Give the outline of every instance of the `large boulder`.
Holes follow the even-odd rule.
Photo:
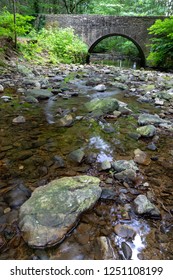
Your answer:
[[[139,116],[138,121],[139,125],[146,125],[153,124],[158,125],[162,123],[163,123],[167,122],[161,118],[156,114],[152,115],[152,114],[145,113],[140,115]]]
[[[118,101],[114,98],[106,97],[108,98],[95,98],[90,101],[86,103],[85,102],[85,106],[88,112],[92,112],[99,113],[100,115],[104,114],[111,113],[116,110],[118,110],[119,106],[119,105]]]
[[[63,240],[68,232],[77,224],[80,214],[94,205],[101,195],[101,189],[99,186],[100,181],[97,177],[82,175],[84,176],[66,177],[55,180],[44,186],[38,187],[32,194],[31,198],[29,199],[21,206],[19,214],[19,226],[25,240],[31,247],[40,247],[42,248],[55,245]]]
[[[35,98],[39,100],[44,100],[48,99],[53,96],[53,95],[50,90],[44,89],[29,89],[28,91],[27,89],[26,96],[28,98],[30,96]]]

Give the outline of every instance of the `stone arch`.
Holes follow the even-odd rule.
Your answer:
[[[145,67],[146,65],[146,60],[144,52],[142,48],[136,40],[135,40],[131,37],[130,36],[119,33],[112,33],[110,34],[109,34],[102,36],[96,40],[89,46],[87,59],[86,59],[87,61],[85,62],[89,63],[90,61],[90,54],[98,43],[102,41],[104,39],[110,37],[120,36],[126,38],[134,43],[134,44],[138,50],[139,51],[139,55],[141,59],[141,67]]]

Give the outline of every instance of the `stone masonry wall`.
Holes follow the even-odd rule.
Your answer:
[[[92,51],[93,47],[102,39],[111,35],[120,35],[132,40],[137,47],[140,53],[143,60],[145,60],[145,56],[147,55],[148,51],[146,46],[149,42],[150,35],[148,33],[148,28],[159,18],[163,19],[166,17],[137,17],[125,16],[121,17],[115,16],[90,15],[70,15],[61,14],[57,15],[44,15],[45,19],[45,25],[56,25],[63,28],[68,27],[72,27],[75,31],[75,33],[79,35],[88,46],[90,51]]]

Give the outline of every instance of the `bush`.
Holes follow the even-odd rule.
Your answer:
[[[40,60],[40,55],[38,54],[44,53],[44,57],[46,57],[49,62],[55,63],[59,62],[66,63],[82,63],[85,61],[87,52],[87,47],[74,33],[73,29],[69,28],[62,29],[60,28],[51,28],[47,29],[43,29],[38,33],[32,31],[30,35],[30,39],[20,44],[20,49],[23,53],[26,59],[31,59]]]
[[[172,68],[173,66],[173,17],[172,17],[161,20],[156,20],[156,22],[149,29],[149,34],[152,34],[156,36],[151,39],[151,45],[150,43],[151,50],[149,55],[147,59],[152,66],[167,68]]]

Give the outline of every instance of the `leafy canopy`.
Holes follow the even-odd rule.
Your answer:
[[[14,36],[14,32],[15,32],[19,35],[17,36],[22,36],[31,31],[32,27],[31,23],[30,22],[35,18],[32,16],[24,16],[20,14],[17,13],[16,16],[16,24],[15,26],[14,21],[13,14],[4,9],[1,13],[0,11],[0,36],[13,38]]]
[[[150,45],[151,49],[150,53],[148,57],[148,61],[154,66],[161,66],[166,68],[171,67],[172,67],[173,63],[173,17],[172,17],[161,20],[156,20],[156,22],[149,29],[149,33],[155,36],[151,39],[151,43]]]

